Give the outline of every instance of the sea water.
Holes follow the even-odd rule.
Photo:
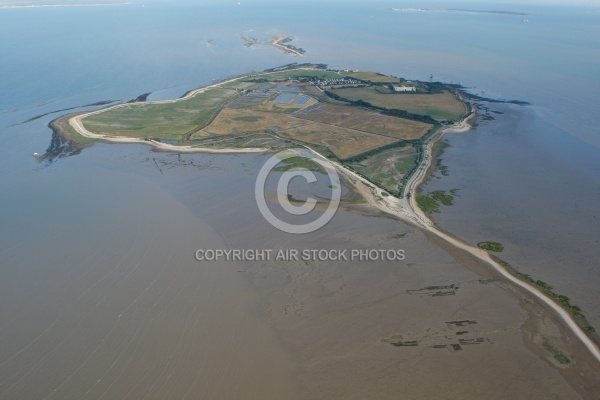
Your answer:
[[[0,318],[12,324],[2,326],[2,355],[13,355],[11,349],[33,341],[93,283],[95,271],[100,277],[121,271],[114,260],[126,260],[129,269],[153,259],[155,269],[171,265],[171,259],[158,257],[174,250],[191,252],[200,240],[210,243],[226,240],[226,230],[212,228],[196,212],[197,226],[170,226],[169,237],[196,235],[201,238],[177,244],[177,240],[162,241],[151,216],[154,212],[162,223],[187,214],[163,173],[142,174],[138,163],[152,159],[152,150],[140,145],[97,145],[69,159],[39,164],[31,154],[45,152],[52,134],[47,125],[63,109],[86,110],[80,106],[106,100],[127,101],[150,91],[149,100],[176,98],[189,90],[229,76],[295,62],[319,62],[338,68],[371,70],[408,78],[459,83],[486,97],[527,101],[531,106],[491,105],[501,113],[471,132],[449,135],[443,163],[449,167],[450,176],[434,180],[425,189],[461,189],[453,205],[434,217],[441,227],[471,242],[494,240],[504,243],[506,261],[570,296],[598,326],[600,319],[597,289],[599,281],[600,133],[594,116],[600,99],[600,13],[598,7],[550,7],[480,3],[451,4],[453,8],[518,11],[529,16],[436,12],[393,12],[398,2],[247,2],[135,1],[128,5],[97,7],[53,7],[0,10],[0,185]],[[198,165],[209,165],[210,157],[219,157],[230,170],[215,179],[205,175],[218,200],[218,187],[241,178],[237,175],[260,164],[261,156],[198,156]],[[264,38],[264,34],[294,35],[293,45],[306,49],[305,57],[292,57],[268,46],[245,47],[241,34]],[[417,3],[420,8],[451,8],[446,2]],[[29,118],[52,113],[27,123]],[[199,175],[211,169],[196,169]]]

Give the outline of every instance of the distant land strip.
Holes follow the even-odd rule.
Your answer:
[[[489,11],[483,10],[461,9],[439,9],[417,8],[392,8],[392,11],[405,12],[437,12],[460,13],[465,13],[488,14],[506,15],[523,16],[527,16],[530,14],[524,13],[505,11]]]
[[[98,3],[75,3],[53,4],[37,4],[27,3],[23,4],[15,3],[0,3],[0,9],[26,8],[54,7],[78,7],[101,6],[129,5],[132,2],[100,2]]]

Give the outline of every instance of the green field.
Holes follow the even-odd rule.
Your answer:
[[[431,124],[420,122],[402,118],[382,116],[378,115],[377,117],[348,126],[353,129],[364,131],[405,140],[414,140],[419,139],[432,128]]]
[[[358,72],[352,72],[344,73],[344,75],[353,78],[359,79],[365,81],[369,81],[375,83],[387,83],[396,84],[400,82],[400,79],[373,72],[364,72],[360,71]]]
[[[348,166],[371,181],[393,194],[398,194],[401,189],[400,185],[402,178],[412,170],[416,166],[417,154],[416,149],[412,146],[407,144],[406,146],[384,150],[365,159],[358,162],[349,162]]]
[[[259,76],[253,76],[249,78],[250,80],[263,78],[272,81],[283,81],[289,79],[293,79],[301,77],[312,77],[320,79],[337,79],[345,77],[347,75],[343,71],[339,73],[335,71],[317,69],[315,70],[298,70],[286,71],[271,73]]]
[[[194,137],[201,136],[220,135],[243,134],[257,132],[263,132],[267,130],[278,131],[292,128],[307,124],[312,122],[290,116],[284,113],[268,112],[245,109],[238,109],[224,108],[218,115],[211,124],[194,135]]]
[[[325,147],[331,151],[340,159],[345,159],[396,142],[397,139],[336,126],[317,123],[313,123],[300,126],[278,132],[278,135],[287,138],[303,143],[310,143]]]
[[[174,102],[154,103],[133,103],[109,109],[100,113],[86,117],[81,121],[87,129],[94,133],[119,136],[176,140],[185,140],[185,136],[204,127],[214,118],[222,106],[228,101],[240,95],[238,90],[215,88],[210,89],[191,98]]]
[[[369,103],[377,107],[382,107],[388,109],[398,109],[407,111],[411,113],[423,115],[428,115],[437,120],[450,120],[455,121],[460,119],[465,114],[466,109],[462,102],[456,99],[453,94],[447,91],[438,94],[398,93],[381,93],[378,87],[363,87],[359,88],[351,88],[331,89],[333,93],[343,98],[353,101],[361,100]]]

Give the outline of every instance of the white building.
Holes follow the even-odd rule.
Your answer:
[[[414,92],[416,91],[416,87],[404,86],[394,86],[394,90],[397,92]]]

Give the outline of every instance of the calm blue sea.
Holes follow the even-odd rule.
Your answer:
[[[451,146],[443,157],[451,175],[433,181],[427,188],[461,188],[454,205],[435,216],[440,226],[470,241],[497,240],[507,245],[506,258],[514,265],[550,283],[573,298],[600,326],[600,263],[600,129],[596,119],[600,96],[600,7],[568,7],[466,2],[378,1],[361,2],[271,1],[136,1],[124,6],[0,9],[0,222],[0,276],[19,265],[19,260],[47,235],[65,235],[65,244],[82,237],[105,219],[102,213],[88,215],[115,195],[127,199],[127,186],[122,179],[138,179],[121,163],[97,163],[97,153],[122,158],[126,152],[150,151],[139,145],[117,150],[115,145],[97,145],[76,156],[77,161],[62,160],[49,165],[36,163],[31,153],[43,153],[50,143],[51,132],[47,125],[59,112],[20,125],[34,116],[105,100],[129,100],[150,91],[150,100],[178,97],[190,89],[236,74],[304,61],[326,63],[335,68],[365,69],[411,78],[460,83],[487,97],[528,101],[528,107],[493,105],[496,120],[483,123],[474,131],[446,137]],[[306,50],[306,57],[294,58],[269,47],[245,48],[239,34],[260,34],[279,33],[296,37],[293,44]],[[393,12],[391,7],[443,7],[523,12],[528,16],[471,13]],[[112,210],[128,219],[128,206]],[[84,213],[86,225],[80,223]]]

